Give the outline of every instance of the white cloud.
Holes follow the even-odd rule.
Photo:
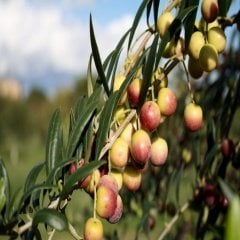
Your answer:
[[[90,52],[89,28],[88,23],[86,25],[77,18],[74,22],[67,21],[64,14],[64,10],[60,5],[46,4],[36,7],[31,1],[23,0],[0,1],[0,76],[6,76],[9,74],[20,78],[27,85],[36,79],[38,79],[42,76],[48,76],[48,73],[56,74],[57,78],[54,83],[54,77],[49,76],[52,80],[52,86],[58,87],[58,85],[63,84],[67,81],[66,76],[73,76],[86,69]],[[130,16],[125,16],[113,21],[105,26],[99,25],[94,20],[94,26],[101,56],[104,58],[113,49],[120,38],[131,25],[133,18]],[[47,80],[43,79],[41,84],[46,84]],[[79,1],[83,4],[85,1]]]

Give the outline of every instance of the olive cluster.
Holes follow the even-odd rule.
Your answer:
[[[190,39],[190,41],[187,49],[185,49],[184,39],[180,36],[177,40],[173,38],[166,46],[163,56],[166,58],[177,56],[179,58],[183,56],[183,54],[188,54],[189,58],[188,63],[188,71],[191,76],[196,79],[200,78],[203,74],[203,72],[210,72],[216,68],[218,63],[218,55],[223,52],[226,46],[226,37],[224,32],[222,28],[217,19],[219,12],[218,0],[203,0],[201,7],[202,18],[200,21],[195,23],[195,30]],[[158,19],[157,25],[157,29],[160,36],[162,38],[170,25],[174,20],[174,15],[170,12],[164,12]]]
[[[84,239],[98,240],[104,238],[102,218],[113,224],[119,221],[123,212],[123,202],[120,193],[121,188],[124,187],[130,191],[134,192],[140,188],[143,174],[147,169],[149,165],[156,167],[164,164],[168,157],[168,146],[167,142],[160,134],[159,127],[170,117],[175,113],[178,103],[177,96],[174,90],[168,86],[168,78],[164,68],[159,67],[152,75],[152,80],[143,103],[140,97],[144,80],[141,66],[122,95],[120,99],[109,130],[109,139],[111,139],[112,133],[121,128],[121,130],[113,142],[105,155],[107,159],[107,166],[104,170],[98,169],[79,183],[79,187],[82,188],[92,196],[94,200],[94,215],[86,221],[84,227]],[[185,56],[188,55],[188,69],[186,69],[193,78],[200,78],[204,72],[209,72],[217,67],[218,58],[218,54],[224,50],[226,45],[226,38],[222,29],[216,20],[218,16],[218,4],[217,0],[202,0],[202,19],[200,23],[196,23],[196,29],[192,35],[187,50],[183,38],[173,39],[167,44],[163,54],[164,58],[172,58],[176,57],[179,61],[184,61]],[[192,96],[191,102],[186,104],[183,117],[186,128],[190,131],[196,131],[200,129],[203,121],[203,115],[202,108],[194,101]],[[173,21],[174,17],[171,12],[165,11],[159,17],[157,23],[157,31],[161,39]],[[124,66],[124,71],[116,74],[113,84],[113,91],[118,91],[122,85],[126,78],[126,73],[130,66],[131,58],[129,54]],[[71,165],[69,170],[71,174],[79,167],[83,165],[80,160],[80,163]],[[134,110],[134,116],[126,122],[129,113]]]

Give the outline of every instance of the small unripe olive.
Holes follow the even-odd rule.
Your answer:
[[[155,166],[159,166],[164,164],[167,159],[168,153],[168,147],[167,143],[165,139],[158,137],[160,138],[155,139],[152,144],[151,149],[151,159],[150,157],[151,163]]]
[[[116,74],[113,85],[113,90],[114,92],[120,89],[121,86],[125,79],[125,76],[122,74],[118,74],[117,76]],[[119,100],[119,105],[123,105],[126,102],[127,98],[127,92],[125,91],[121,97],[120,102]]]
[[[161,88],[159,91],[157,101],[157,103],[160,109],[161,114],[165,116],[171,116],[175,111],[177,107],[177,101],[176,96],[174,92],[174,91],[169,88]]]
[[[199,59],[199,57],[200,51],[203,46],[205,43],[204,37],[202,33],[203,32],[197,31],[195,32],[191,35],[190,41],[188,47],[188,51],[190,56],[195,59]]]
[[[102,240],[103,238],[103,225],[101,221],[99,219],[95,218],[89,218],[86,222],[84,226],[84,239],[87,240]]]
[[[129,190],[134,191],[138,190],[141,184],[142,178],[142,174],[141,170],[137,169],[134,167],[130,165],[128,167],[127,165],[123,172],[123,183],[125,187]]]
[[[171,12],[165,12],[160,16],[159,17],[157,21],[157,30],[161,38],[162,38],[165,33],[166,32],[173,21],[174,19],[174,17]]]
[[[114,115],[114,121],[118,122],[120,124],[125,120],[126,116],[125,112],[125,108],[122,106],[118,106],[118,107]]]
[[[134,78],[132,82],[129,85],[127,89],[127,93],[129,104],[130,102],[131,107],[137,107],[139,102],[140,93],[141,89],[142,81],[140,78]]]
[[[162,68],[158,68],[154,73],[153,78],[154,88],[157,88],[158,92],[160,88],[167,87],[168,85],[168,78],[166,74],[164,73],[164,69]]]
[[[120,139],[121,137],[128,145],[130,148],[131,142],[131,140],[133,132],[133,125],[130,121],[130,123],[128,123],[126,127],[124,129],[120,135]]]
[[[226,37],[223,30],[219,27],[214,27],[209,30],[207,35],[208,41],[210,44],[214,45],[218,53],[219,53],[223,52],[226,46]]]
[[[209,72],[213,70],[217,67],[218,59],[218,54],[216,49],[214,45],[208,43],[203,46],[200,51],[199,58],[200,65],[203,70],[207,72]]]
[[[112,169],[110,173],[108,174],[114,177],[117,183],[118,187],[118,192],[122,187],[123,181],[123,177],[122,172],[115,169]]]
[[[110,150],[110,158],[111,162],[115,167],[119,168],[123,168],[127,164],[129,156],[129,148],[128,144],[125,140],[120,137],[116,139],[112,146]]]
[[[194,103],[190,103],[185,107],[184,112],[184,121],[187,128],[188,129],[191,131],[196,131],[201,127],[203,119],[203,115],[202,108],[198,105]]]

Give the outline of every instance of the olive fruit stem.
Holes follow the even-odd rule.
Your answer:
[[[124,73],[124,76],[127,76],[129,73],[133,65],[134,65],[142,51],[145,47],[147,43],[151,37],[152,36],[152,32],[150,31],[148,31],[145,37],[140,45],[134,54],[132,58],[131,62]]]
[[[191,83],[189,77],[189,73],[188,73],[186,65],[184,61],[182,61],[183,66],[185,71],[188,85],[189,92],[190,94],[191,102],[194,103],[195,102],[194,99],[194,95],[192,89]]]
[[[96,219],[96,210],[97,196],[97,185],[96,178],[96,174],[93,174],[93,176],[94,180],[93,178],[94,184],[94,199],[93,214],[93,218]]]
[[[188,209],[189,205],[190,205],[189,202],[186,202],[179,210],[174,216],[171,220],[171,221],[166,224],[164,229],[158,239],[159,240],[163,240],[167,234],[168,234],[175,223],[183,212]]]
[[[69,223],[69,231],[73,237],[77,240],[83,240],[83,237],[78,235],[78,234],[73,226]]]

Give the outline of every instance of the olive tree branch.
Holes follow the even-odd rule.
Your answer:
[[[171,220],[170,222],[166,224],[164,229],[160,235],[158,239],[159,240],[163,240],[164,238],[169,232],[178,219],[185,210],[188,209],[189,205],[190,205],[189,202],[186,202],[178,211]]]
[[[136,110],[131,110],[127,117],[126,118],[123,122],[119,127],[113,134],[106,145],[103,148],[100,154],[99,158],[101,159],[111,147],[112,145],[119,136],[124,129],[127,125],[133,118],[136,114]]]

